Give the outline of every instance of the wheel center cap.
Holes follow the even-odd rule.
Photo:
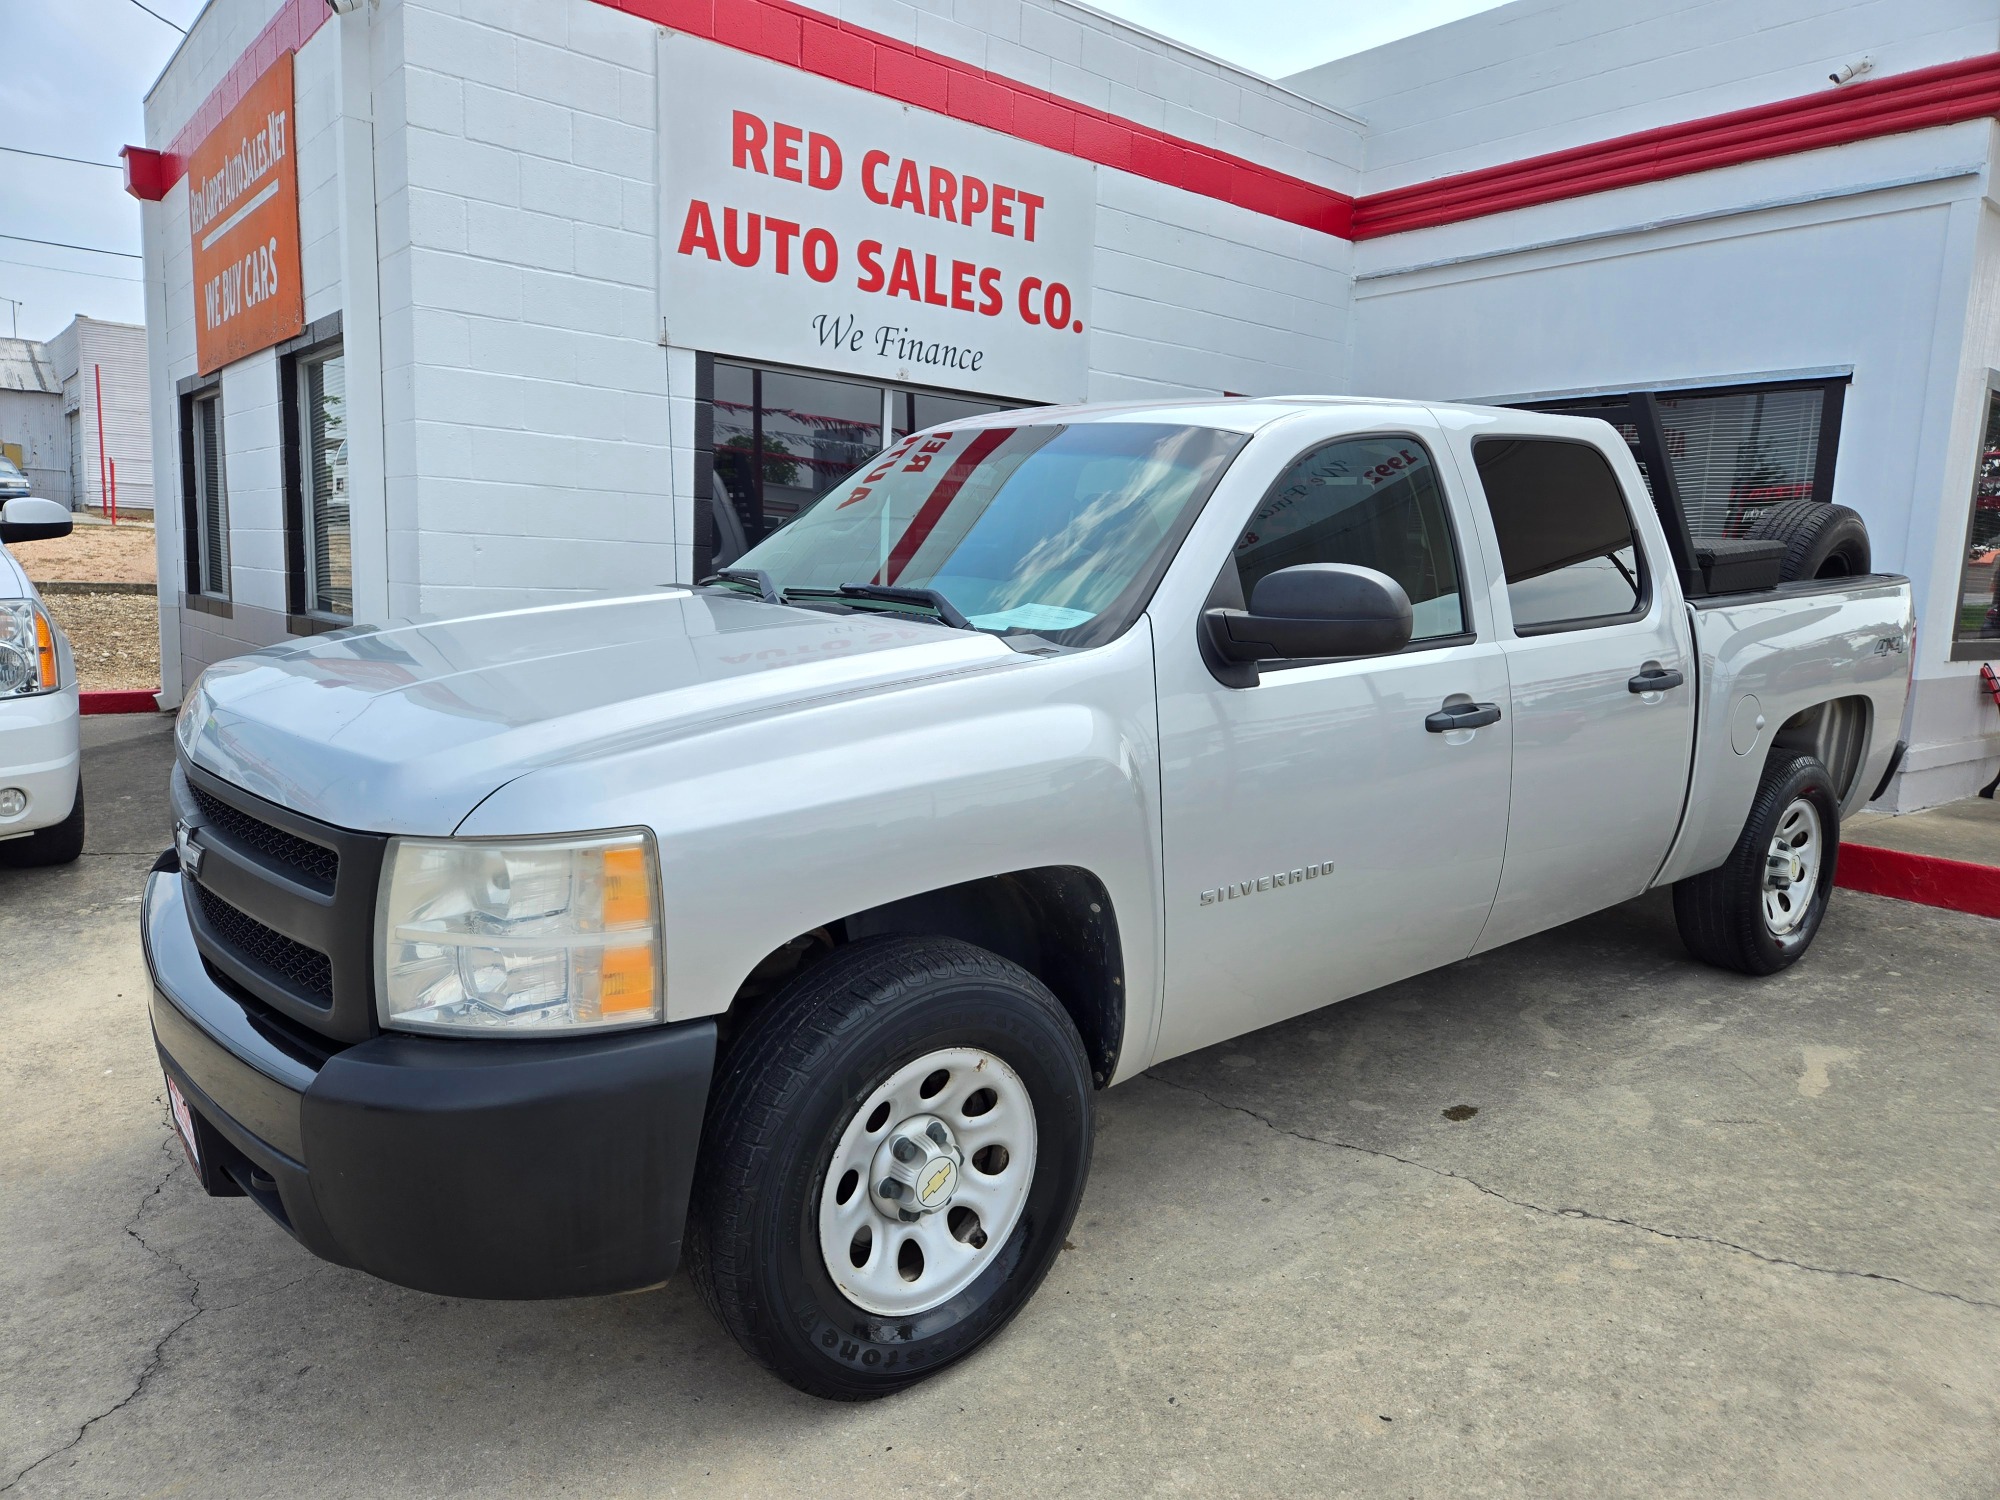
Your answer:
[[[921,1115],[904,1120],[891,1129],[873,1157],[870,1188],[878,1207],[888,1216],[908,1222],[942,1210],[950,1204],[960,1180],[964,1157],[947,1125],[935,1116]]]
[[[919,1172],[916,1188],[919,1205],[928,1210],[943,1206],[950,1198],[957,1183],[958,1167],[948,1158],[941,1156],[930,1159]]]

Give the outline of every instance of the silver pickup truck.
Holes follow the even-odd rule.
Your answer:
[[[1865,531],[1823,505],[1776,537],[1695,544],[1611,426],[1575,417],[1395,402],[1289,399],[1015,411],[910,436],[701,586],[455,620],[357,629],[214,666],[184,702],[172,786],[177,830],[142,904],[153,1022],[175,1121],[208,1192],[247,1195],[314,1254],[431,1293],[500,1299],[612,1293],[661,1283],[683,1258],[712,1310],[753,1357],[803,1390],[850,1400],[895,1390],[974,1350],[1024,1305],[1065,1239],[1091,1164],[1094,1094],[1165,1059],[1516,940],[1665,885],[1696,957],[1755,975],[1788,966],[1810,945],[1831,896],[1840,822],[1892,774],[1913,646],[1908,582],[1867,573]]]

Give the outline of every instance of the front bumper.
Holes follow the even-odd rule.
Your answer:
[[[17,787],[27,793],[27,807],[13,819],[0,819],[0,839],[11,838],[61,823],[71,813],[79,784],[80,758],[79,694],[73,685],[58,691],[0,700],[0,787]]]
[[[142,910],[142,942],[152,980],[151,1016],[161,1061],[195,1116],[203,1183],[211,1193],[245,1192],[315,1255],[424,1292],[478,1298],[537,1298],[611,1293],[657,1284],[676,1267],[717,1037],[712,1020],[568,1041],[529,1042],[384,1035],[328,1053],[303,1043],[296,1032],[216,982],[196,950],[178,874],[157,870],[148,880]]]

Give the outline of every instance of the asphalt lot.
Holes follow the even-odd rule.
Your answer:
[[[642,1296],[543,1305],[475,1303],[411,1294],[309,1259],[246,1200],[201,1198],[169,1133],[145,1014],[135,909],[144,871],[166,841],[164,721],[87,721],[92,852],[70,870],[0,873],[0,1487],[15,1495],[723,1495],[1992,1496],[2000,1447],[2000,923],[1842,892],[1810,958],[1777,980],[1750,982],[1695,966],[1658,897],[1173,1063],[1102,1098],[1097,1164],[1069,1252],[1014,1327],[974,1360],[903,1396],[862,1408],[818,1403],[765,1378],[710,1322],[684,1281]]]

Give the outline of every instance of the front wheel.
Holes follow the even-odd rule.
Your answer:
[[[728,1050],[710,1106],[688,1237],[688,1269],[708,1305],[750,1355],[800,1390],[833,1399],[862,1400],[894,1392],[969,1354],[1016,1314],[1047,1272],[1075,1215],[1087,1175],[1094,1129],[1091,1073],[1082,1041],[1057,999],[1026,970],[957,940],[894,938],[854,943],[802,976],[766,1006]]]
[[[1675,883],[1674,909],[1682,939],[1694,956],[1715,965],[1754,975],[1770,975],[1796,962],[1809,947],[1823,919],[1833,889],[1839,838],[1839,801],[1829,773],[1817,757],[1775,757],[1766,767],[1743,832],[1727,860],[1718,868]]]

